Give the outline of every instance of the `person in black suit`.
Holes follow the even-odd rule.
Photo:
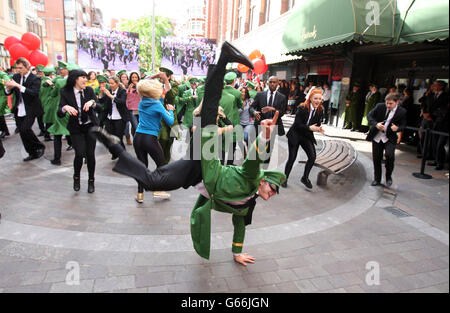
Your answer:
[[[399,105],[399,101],[400,97],[398,93],[393,93],[386,96],[386,103],[379,103],[368,115],[368,120],[371,128],[366,139],[368,141],[372,141],[372,152],[375,176],[372,186],[377,186],[381,184],[383,151],[385,153],[386,161],[386,184],[388,187],[392,186],[392,174],[394,169],[395,155],[395,151],[398,139],[397,133],[402,132],[405,128],[407,124],[407,113],[405,109]]]
[[[2,139],[0,137],[0,159],[3,157],[6,152],[4,148],[2,143]]]
[[[289,151],[289,157],[285,169],[285,174],[287,178],[282,187],[287,188],[287,181],[298,153],[299,146],[301,146],[305,152],[308,158],[301,181],[308,189],[312,189],[312,184],[309,178],[310,171],[314,165],[316,158],[316,151],[314,145],[317,145],[313,132],[319,132],[324,133],[324,130],[321,125],[323,119],[324,109],[322,104],[323,102],[323,92],[318,89],[311,89],[305,102],[300,105],[297,109],[295,120],[287,134]]]
[[[269,91],[259,92],[256,96],[252,106],[259,115],[261,117],[256,119],[255,126],[257,128],[262,120],[273,119],[276,111],[280,112],[279,113],[279,117],[277,122],[278,132],[273,132],[273,135],[271,139],[271,144],[269,145],[268,152],[269,158],[263,162],[266,164],[270,163],[271,147],[273,143],[274,136],[277,135],[281,136],[285,135],[285,132],[282,120],[282,116],[285,114],[287,107],[287,98],[281,93],[277,91],[279,81],[277,77],[271,76],[268,82],[269,87]]]
[[[96,114],[94,110],[101,110],[101,106],[97,103],[98,101],[93,89],[86,86],[87,78],[87,73],[81,70],[71,70],[66,85],[61,91],[61,98],[57,114],[61,119],[68,113],[70,116],[68,123],[67,128],[70,133],[75,152],[74,165],[74,183],[73,187],[75,191],[80,191],[80,173],[83,163],[83,158],[86,158],[89,176],[88,187],[88,192],[92,194],[95,190],[94,183],[95,167],[96,163],[95,156],[96,139],[90,136],[88,132],[90,127],[98,126],[99,122]]]
[[[36,117],[43,114],[43,110],[40,101],[39,96],[41,81],[39,77],[31,73],[30,68],[30,63],[24,58],[19,58],[15,64],[17,72],[10,81],[5,83],[5,93],[8,95],[14,93],[16,99],[12,109],[20,135],[22,141],[25,149],[29,155],[24,161],[28,161],[40,158],[44,153],[45,149],[45,145],[41,143],[33,131],[32,126]]]
[[[120,139],[121,145],[125,148],[123,141],[126,123],[130,120],[130,115],[126,105],[127,93],[120,81],[118,77],[114,76],[109,78],[110,89],[103,87],[100,88],[99,100],[103,107],[106,118],[106,124],[105,122],[106,129],[109,133],[114,135]],[[112,155],[113,160],[117,159],[118,155]]]

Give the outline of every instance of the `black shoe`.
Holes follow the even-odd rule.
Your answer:
[[[249,67],[250,69],[254,69],[254,66],[251,60],[245,55],[227,41],[225,41],[222,46],[221,51],[221,56],[225,56],[228,63],[239,63]]]
[[[62,165],[61,164],[61,160],[57,159],[53,159],[55,160],[51,160],[51,164],[58,166]]]
[[[287,188],[287,181],[286,181],[280,186],[283,188]]]
[[[435,170],[438,170],[439,171],[444,169],[444,166],[440,165],[436,166]]]
[[[74,149],[73,148],[72,146],[68,146],[66,150],[66,151],[70,151]]]
[[[73,187],[74,191],[78,192],[80,189],[80,177],[75,177],[74,175],[73,180],[74,180],[73,184]]]
[[[35,159],[37,159],[39,158],[35,155],[29,155],[28,157],[23,159],[24,162],[28,162]]]
[[[89,131],[92,136],[93,136],[99,141],[103,144],[109,149],[113,146],[117,144],[120,144],[120,139],[117,137],[108,133],[107,131],[102,128],[98,126],[93,126],[95,127],[91,127]]]
[[[95,192],[94,179],[89,179],[88,184],[88,193],[93,193]]]
[[[436,161],[430,161],[432,162],[428,162],[427,165],[430,166],[437,166],[438,165]]]
[[[386,179],[386,185],[387,187],[391,187],[393,183],[393,182],[391,178],[387,178],[389,179]]]
[[[374,186],[379,186],[380,184],[380,182],[376,180],[374,180],[371,184],[371,186],[376,187]]]
[[[36,154],[36,158],[39,158],[43,156],[45,151],[45,148],[44,148],[37,150]]]
[[[305,179],[303,176],[301,179],[301,181],[308,189],[312,189],[313,188],[312,184],[309,179]]]

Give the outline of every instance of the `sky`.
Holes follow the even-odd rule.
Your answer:
[[[152,16],[152,1],[146,0],[94,0],[95,6],[102,10],[105,28],[109,28],[111,19],[113,18],[122,19],[136,19],[142,16],[147,15]],[[185,0],[155,0],[155,11],[156,15],[163,16],[175,19],[183,18],[186,14],[186,6],[189,2]]]

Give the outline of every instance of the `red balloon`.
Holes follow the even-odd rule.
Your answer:
[[[16,43],[16,44],[11,45],[9,50],[11,57],[11,58],[16,60],[21,57],[23,57],[27,58],[30,52],[28,48],[22,44],[20,43]]]
[[[22,35],[22,44],[26,46],[28,49],[32,50],[36,50],[40,48],[41,42],[40,38],[35,34],[31,32],[28,32]]]
[[[20,43],[21,41],[20,39],[14,36],[10,36],[5,39],[4,44],[5,49],[9,50],[9,49],[13,44]]]
[[[16,60],[15,60],[11,58],[10,61],[10,67],[12,68],[15,64]]]
[[[41,65],[46,66],[48,63],[48,58],[43,52],[39,50],[34,50],[36,51],[33,51],[29,54],[28,59],[33,66]]]
[[[264,73],[265,65],[265,63],[262,59],[258,58],[257,58],[252,61],[254,66],[254,73],[259,75]]]
[[[238,64],[238,67],[237,68],[239,72],[244,73],[248,72],[249,71],[249,67],[246,66],[242,64]]]

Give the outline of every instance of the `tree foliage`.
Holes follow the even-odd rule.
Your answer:
[[[118,29],[122,31],[133,32],[139,34],[140,43],[139,54],[140,66],[148,70],[151,70],[152,64],[152,30],[153,32],[152,23],[152,16],[144,16],[136,20],[126,20],[118,25]],[[155,16],[155,68],[159,67],[161,63],[162,54],[161,41],[161,37],[172,36],[173,34],[174,27],[168,18],[159,16]]]

